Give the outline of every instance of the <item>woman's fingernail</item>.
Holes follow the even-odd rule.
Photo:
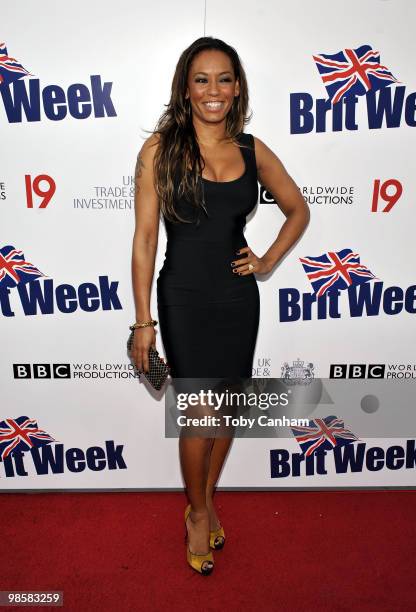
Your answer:
[[[231,264],[232,267],[236,265],[235,264],[233,261]]]

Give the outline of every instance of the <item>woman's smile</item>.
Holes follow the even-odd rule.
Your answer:
[[[202,103],[206,106],[207,111],[213,112],[212,111],[216,112],[222,109],[224,105],[224,102],[220,101],[210,101]]]

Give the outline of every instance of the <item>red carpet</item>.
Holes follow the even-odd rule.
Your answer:
[[[228,540],[223,551],[214,552],[216,564],[214,572],[210,577],[202,577],[186,565],[183,520],[185,497],[179,493],[97,493],[1,494],[2,539],[1,590],[64,590],[64,610],[81,612],[182,610],[221,611],[225,610],[309,612],[317,610],[402,611],[416,608],[416,598],[413,590],[416,498],[414,491],[330,491],[326,492],[219,492],[215,498]]]

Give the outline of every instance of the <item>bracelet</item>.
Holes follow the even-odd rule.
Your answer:
[[[152,326],[156,326],[158,322],[155,320],[151,320],[146,322],[140,323],[137,322],[130,326],[129,327],[130,330],[133,331],[138,328],[142,328]]]

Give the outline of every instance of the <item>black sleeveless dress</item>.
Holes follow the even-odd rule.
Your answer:
[[[177,198],[175,205],[181,216],[196,222],[174,224],[163,216],[167,235],[167,244],[164,262],[157,279],[157,299],[160,330],[167,362],[171,368],[171,376],[183,378],[248,378],[252,376],[252,365],[259,323],[260,305],[258,285],[254,273],[241,276],[234,272],[230,262],[246,257],[246,253],[237,256],[237,250],[247,245],[243,231],[247,216],[257,204],[258,194],[257,173],[253,135],[242,133],[237,137],[240,143],[249,147],[239,148],[245,163],[245,171],[238,179],[226,182],[216,182],[202,178],[207,215],[182,198]]]

